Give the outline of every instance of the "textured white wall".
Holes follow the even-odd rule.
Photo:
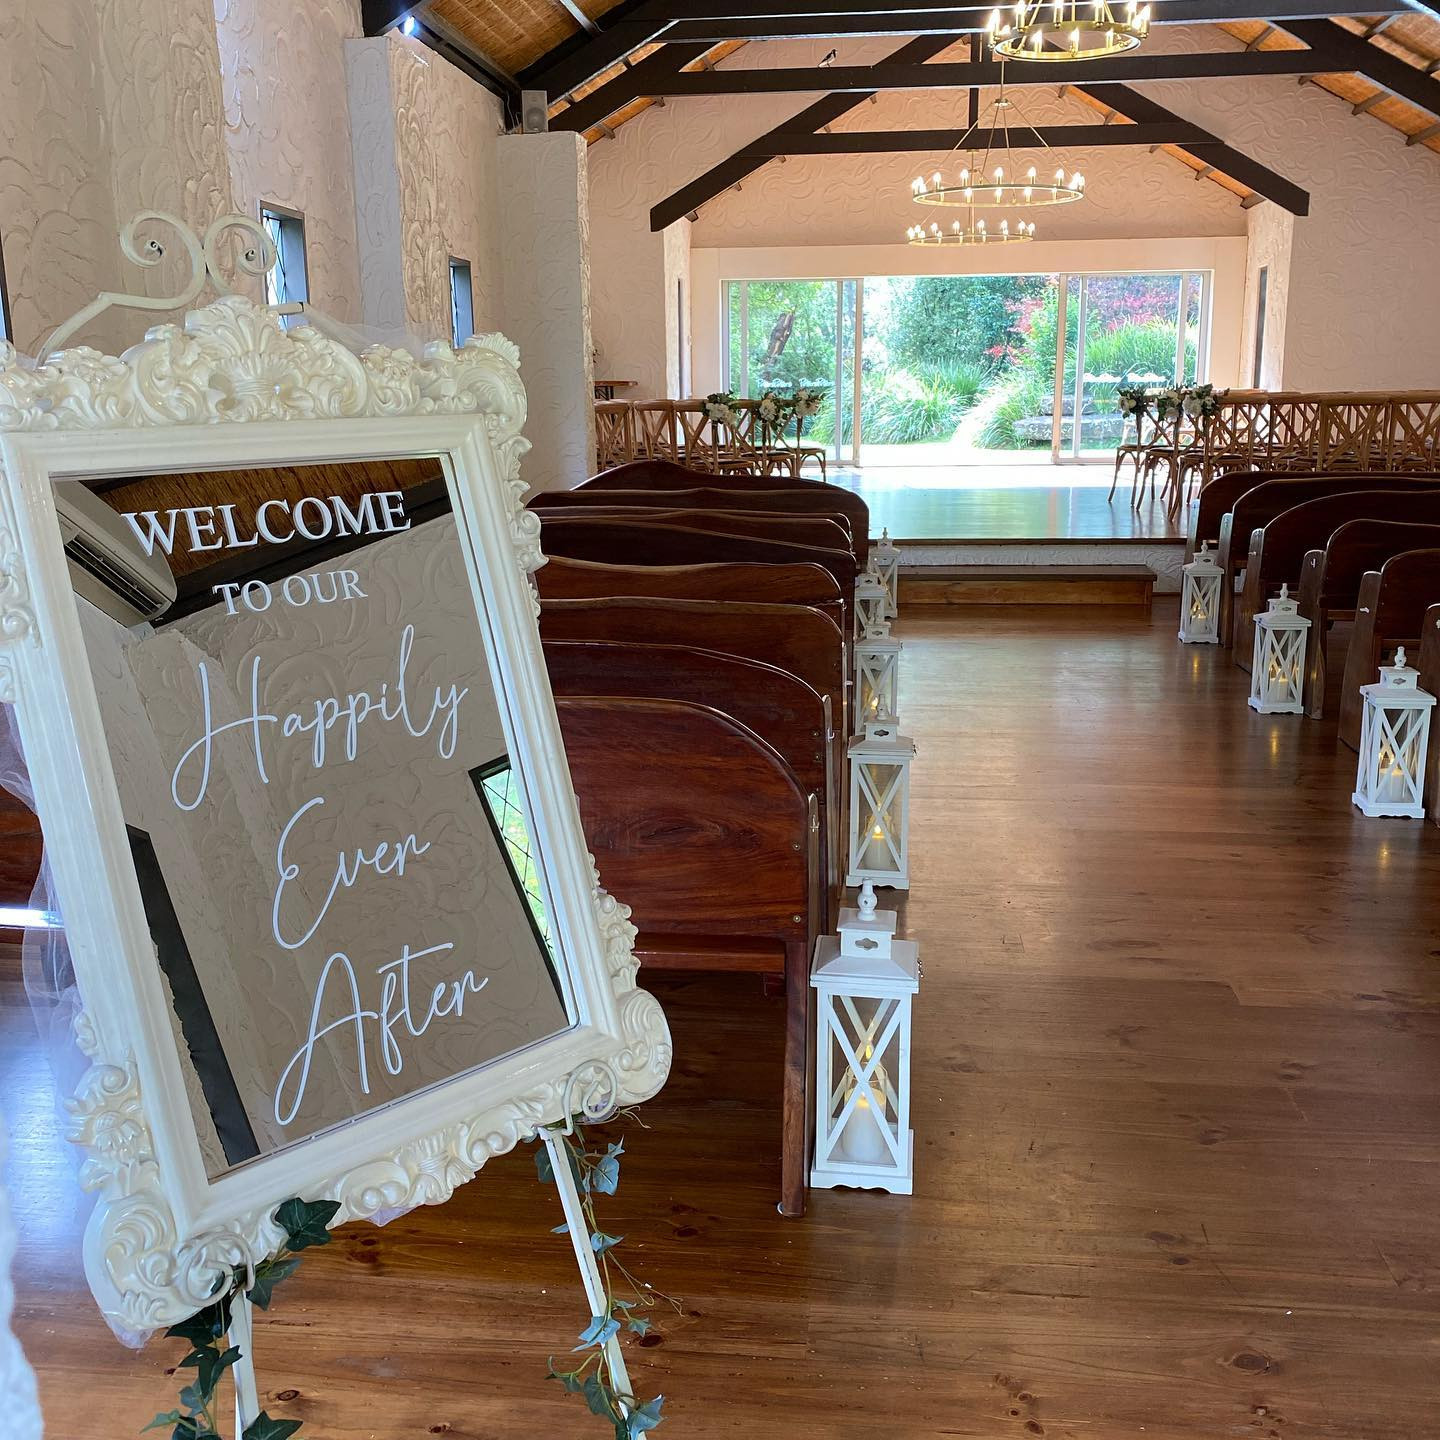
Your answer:
[[[358,0],[309,0],[299,7],[287,0],[213,0],[223,92],[226,149],[234,208],[255,217],[264,201],[302,212],[306,227],[307,273],[311,303],[340,320],[361,321],[359,268],[343,41],[362,34]]]
[[[520,348],[522,374],[535,423],[526,428],[533,447],[521,461],[521,476],[538,489],[572,488],[594,472],[595,458],[590,326],[589,231],[585,146],[582,138],[569,132],[506,136],[498,142],[502,268],[503,330]]]
[[[1276,389],[1282,384],[1291,261],[1295,217],[1275,204],[1265,202],[1248,212],[1248,250],[1239,383],[1245,387]],[[1256,371],[1256,328],[1259,315],[1259,272],[1263,267],[1267,273],[1264,317],[1258,375]]]

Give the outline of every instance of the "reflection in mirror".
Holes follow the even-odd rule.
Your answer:
[[[212,1177],[551,1037],[574,1023],[551,928],[545,873],[527,819],[524,776],[512,769],[488,657],[439,460],[406,460],[57,482],[57,502],[133,858],[207,1173]]]

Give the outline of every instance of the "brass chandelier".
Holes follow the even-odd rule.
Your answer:
[[[1122,7],[1114,8],[1104,0],[1052,0],[1048,3],[1030,3],[1018,0],[1008,19],[998,9],[993,12],[986,33],[991,50],[996,57],[1053,63],[1095,59],[1120,54],[1135,48],[1147,37],[1151,14],[1150,5],[1130,0]]]
[[[1051,150],[1037,129],[1020,115],[1018,105],[1005,94],[1003,81],[998,95],[961,136],[951,154],[970,148],[970,162],[950,181],[938,169],[929,179],[917,177],[910,188],[913,202],[927,206],[975,208],[1034,208],[1073,202],[1084,197],[1085,177],[1078,171],[1067,173],[1062,165],[1045,179],[1034,164],[1022,170],[1014,158],[1009,118],[1013,108],[1023,123],[1016,133],[1030,132],[1038,149]],[[973,141],[986,119],[984,151]]]
[[[936,247],[965,244],[998,244],[1017,243],[1034,239],[1035,227],[1033,222],[1020,221],[1012,228],[1008,220],[1002,220],[992,231],[984,218],[976,220],[972,213],[969,224],[964,226],[956,219],[948,230],[942,229],[936,221],[928,227],[917,224],[907,228],[906,237],[910,245]]]

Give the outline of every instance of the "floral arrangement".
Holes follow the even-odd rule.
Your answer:
[[[726,391],[709,393],[702,403],[703,412],[713,424],[733,427],[738,424],[737,398],[733,393]]]
[[[813,417],[819,413],[827,397],[829,392],[811,387],[796,387],[790,398],[790,406],[794,414],[801,420]]]
[[[1178,412],[1189,418],[1208,418],[1216,413],[1220,401],[1227,392],[1218,391],[1210,384],[1188,386],[1174,385],[1157,393],[1155,397],[1156,417],[1161,422]]]
[[[1122,386],[1117,389],[1117,402],[1119,413],[1126,418],[1137,417],[1144,412],[1148,393],[1144,386]]]
[[[755,404],[755,412],[758,419],[767,430],[782,429],[787,422],[793,409],[790,399],[779,395],[772,390],[767,389]]]

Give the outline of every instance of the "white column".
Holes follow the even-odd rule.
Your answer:
[[[502,329],[521,349],[521,372],[530,402],[526,434],[534,446],[522,461],[521,475],[536,489],[571,488],[595,471],[588,192],[584,138],[570,132],[503,136],[498,143],[498,214],[500,226]]]

